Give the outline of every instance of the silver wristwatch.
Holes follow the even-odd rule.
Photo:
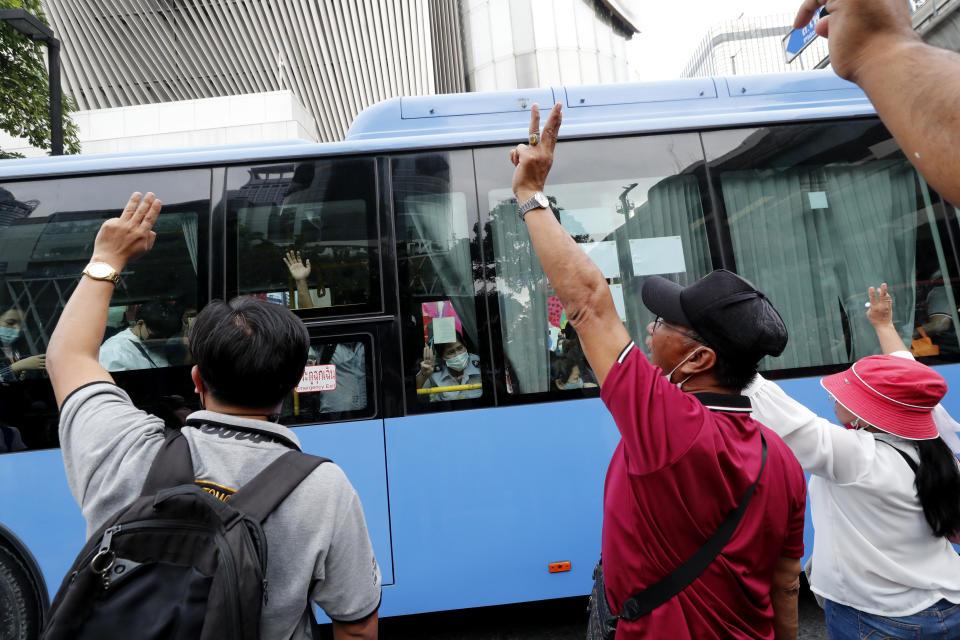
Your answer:
[[[522,221],[524,221],[526,213],[537,208],[549,208],[549,201],[545,194],[541,191],[537,191],[526,201],[519,206],[519,215]]]

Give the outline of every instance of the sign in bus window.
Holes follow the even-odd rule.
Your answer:
[[[303,376],[299,383],[283,403],[281,414],[281,423],[290,425],[373,417],[375,407],[371,399],[373,368],[369,335],[336,339],[312,339]]]

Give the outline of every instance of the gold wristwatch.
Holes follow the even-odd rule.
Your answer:
[[[110,281],[115,285],[119,282],[120,276],[118,272],[106,262],[92,261],[83,269],[82,274],[96,280]]]

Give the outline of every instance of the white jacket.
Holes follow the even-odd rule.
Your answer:
[[[925,519],[914,486],[915,474],[893,447],[878,441],[888,442],[918,460],[916,443],[888,434],[849,430],[823,419],[784,393],[779,386],[758,376],[743,393],[752,399],[753,417],[778,433],[793,451],[805,471],[811,474],[808,495],[816,537],[809,572],[812,591],[821,596],[868,613],[897,617],[915,614],[942,599],[960,604],[960,557],[946,538],[935,538]]]

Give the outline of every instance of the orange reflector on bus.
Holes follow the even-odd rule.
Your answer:
[[[548,567],[550,573],[565,572],[571,570],[571,563],[568,561],[564,562],[549,563]]]

